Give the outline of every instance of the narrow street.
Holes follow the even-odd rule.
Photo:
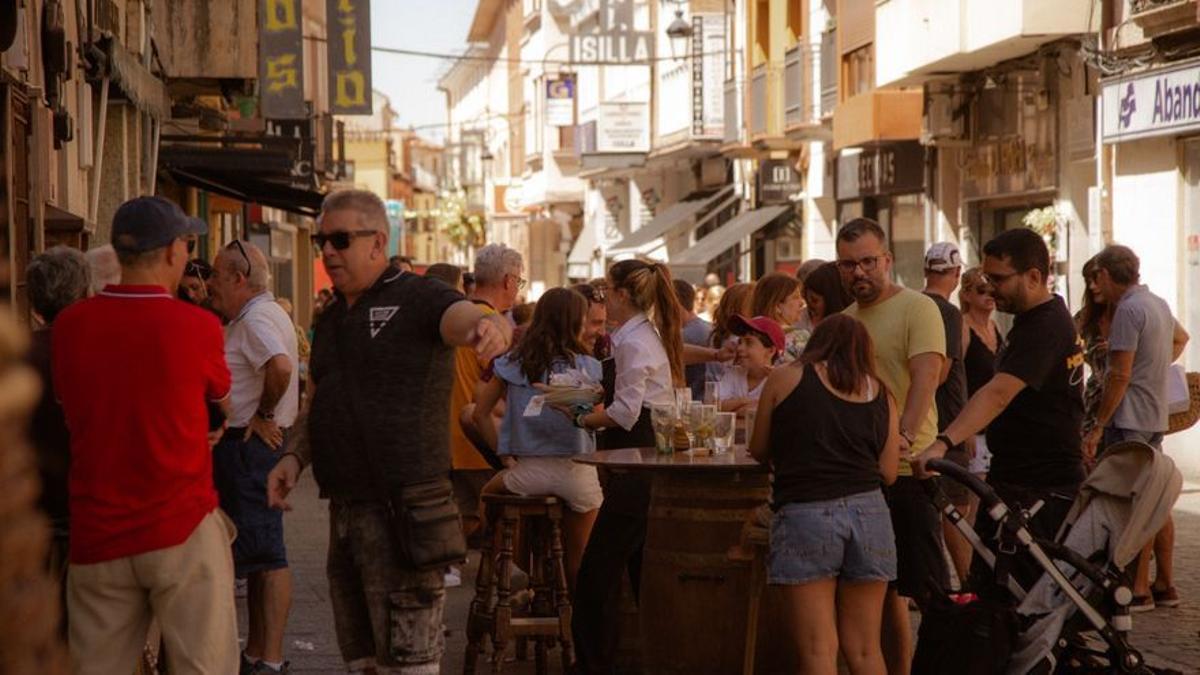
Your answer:
[[[285,519],[286,536],[295,585],[294,603],[285,641],[285,653],[295,674],[330,674],[344,672],[335,637],[324,569],[327,540],[327,513],[325,503],[318,499],[316,486],[310,474],[306,472],[291,499],[294,509]],[[1180,574],[1176,582],[1184,602],[1178,609],[1164,609],[1135,616],[1134,644],[1143,650],[1153,665],[1174,668],[1185,673],[1200,673],[1200,578],[1187,571],[1200,569],[1200,484],[1188,483],[1176,507],[1177,543],[1175,565]],[[463,628],[472,592],[474,564],[464,572],[464,586],[448,590],[446,653],[442,663],[444,673],[461,673],[465,640]],[[506,665],[505,672],[518,674],[535,672],[531,661]],[[241,634],[245,632],[245,603],[239,601]],[[558,672],[557,661],[551,657],[551,672]]]

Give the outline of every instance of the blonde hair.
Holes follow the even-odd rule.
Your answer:
[[[674,289],[674,285],[667,267],[660,263],[649,263],[638,260],[625,260],[614,264],[608,273],[613,282],[614,290],[623,288],[627,291],[633,305],[648,316],[657,328],[668,358],[673,380],[678,385],[683,385],[683,360],[682,321],[684,313]]]

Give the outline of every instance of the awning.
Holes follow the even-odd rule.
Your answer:
[[[305,216],[317,217],[325,195],[315,191],[230,172],[221,172],[197,168],[184,169],[167,165],[166,170],[177,182],[245,202],[255,203]]]
[[[669,266],[703,266],[736,244],[742,239],[752,234],[792,209],[790,205],[766,207],[741,213],[725,224],[709,233],[692,246],[670,260]]]
[[[107,74],[111,79],[113,85],[120,89],[137,108],[149,114],[156,119],[163,120],[170,117],[171,99],[165,84],[141,63],[116,40],[109,38],[101,42],[103,54],[107,61]]]
[[[596,259],[596,251],[598,247],[596,228],[585,223],[567,257],[567,276],[571,278],[589,278],[592,274],[592,266]]]
[[[730,186],[715,192],[693,193],[683,200],[669,206],[650,221],[626,237],[609,249],[608,254],[636,252],[695,216],[706,208],[719,202],[731,198],[733,194],[733,187]]]

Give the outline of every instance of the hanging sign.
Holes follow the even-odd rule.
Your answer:
[[[1191,61],[1181,65],[1158,69],[1105,82],[1103,86],[1103,142],[1109,143],[1168,134],[1189,133],[1200,127],[1200,62]]]
[[[546,79],[545,101],[546,123],[551,126],[560,127],[575,126],[575,99],[576,81],[574,75],[566,74]]]
[[[601,102],[599,110],[599,117],[597,127],[596,151],[602,153],[625,153],[648,152],[650,146],[649,117],[648,104],[639,102]]]
[[[335,114],[352,115],[372,115],[372,92],[370,26],[370,0],[327,0],[326,13],[329,39],[327,46],[329,89],[331,112]]]
[[[572,35],[570,41],[570,60],[572,64],[647,65],[654,59],[655,37],[653,32],[635,30],[635,0],[600,0],[600,27],[596,32]]]
[[[258,69],[261,115],[267,119],[299,119],[307,116],[303,90],[302,11],[301,0],[259,0],[259,64]]]

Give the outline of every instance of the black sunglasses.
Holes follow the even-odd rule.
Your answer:
[[[236,248],[236,249],[244,260],[246,264],[245,276],[249,277],[251,273],[252,267],[250,260],[241,241],[235,239],[226,247],[230,249]]]
[[[337,231],[326,234],[320,233],[311,235],[311,240],[318,253],[324,248],[325,243],[330,243],[335,250],[344,250],[350,247],[353,238],[362,237],[376,234],[379,230],[369,229],[359,229],[361,230],[341,231]]]

